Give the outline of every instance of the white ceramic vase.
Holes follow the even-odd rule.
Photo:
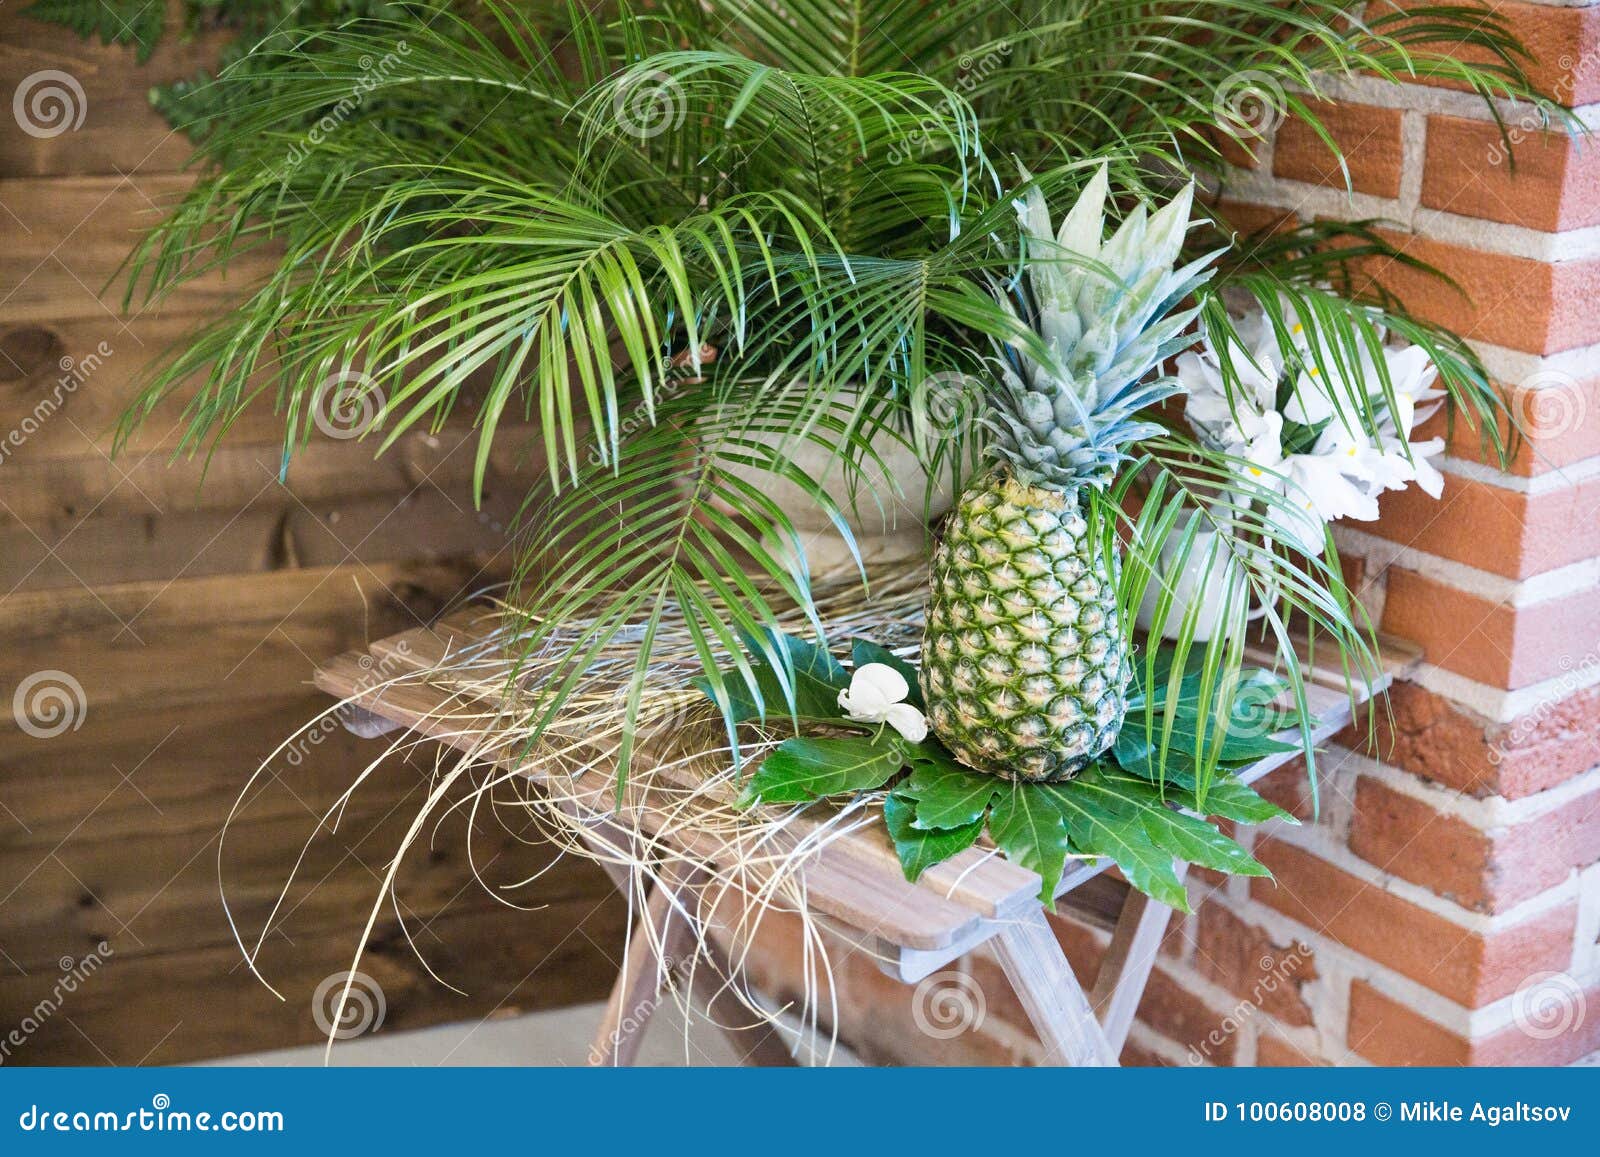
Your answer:
[[[1258,620],[1268,612],[1270,601],[1249,607],[1247,590],[1236,577],[1240,565],[1228,548],[1226,536],[1206,527],[1196,531],[1184,567],[1177,566],[1187,526],[1176,526],[1163,545],[1157,574],[1153,576],[1137,617],[1138,626],[1147,633],[1152,628],[1162,583],[1172,591],[1172,600],[1163,623],[1162,637],[1178,638],[1190,609],[1198,604],[1194,622],[1194,640],[1204,642],[1227,630]],[[1227,596],[1231,585],[1239,592],[1231,601]]]

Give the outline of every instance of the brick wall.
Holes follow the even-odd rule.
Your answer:
[[[1378,523],[1338,529],[1342,551],[1363,561],[1363,595],[1384,631],[1419,642],[1426,659],[1413,681],[1396,688],[1371,740],[1354,729],[1325,759],[1319,822],[1254,833],[1254,849],[1276,880],[1228,882],[1169,935],[1163,985],[1151,993],[1136,1040],[1150,1055],[1174,1062],[1438,1064],[1567,1063],[1600,1049],[1600,577],[1600,356],[1600,150],[1536,126],[1523,109],[1505,108],[1516,154],[1513,168],[1488,110],[1474,97],[1433,84],[1400,87],[1361,78],[1340,83],[1330,128],[1348,157],[1352,194],[1327,148],[1300,124],[1283,124],[1254,167],[1229,183],[1228,198],[1300,217],[1384,218],[1400,247],[1447,272],[1461,291],[1399,268],[1383,276],[1414,310],[1467,336],[1521,417],[1529,438],[1507,472],[1485,462],[1472,432],[1460,428],[1449,449],[1444,497],[1437,502],[1415,490],[1388,497]],[[1600,3],[1496,4],[1538,56],[1534,78],[1590,125],[1600,124]],[[1288,768],[1272,777],[1274,796],[1306,813],[1302,771]],[[1289,952],[1306,959],[1264,1000],[1259,993]],[[1219,1013],[1240,1022],[1225,1048],[1210,1045]]]
[[[1343,552],[1362,563],[1364,596],[1384,631],[1418,641],[1426,659],[1413,681],[1396,687],[1371,743],[1354,730],[1320,762],[1323,809],[1317,822],[1242,833],[1276,880],[1196,880],[1194,916],[1173,921],[1125,1053],[1126,1064],[1565,1064],[1600,1049],[1600,484],[1600,145],[1533,128],[1522,109],[1505,109],[1517,145],[1513,172],[1489,112],[1474,96],[1438,85],[1342,80],[1326,120],[1347,155],[1352,193],[1329,150],[1303,126],[1288,122],[1226,186],[1223,203],[1252,224],[1283,216],[1387,220],[1399,245],[1450,274],[1465,293],[1397,269],[1384,276],[1413,309],[1468,336],[1521,416],[1530,436],[1508,472],[1485,463],[1466,430],[1452,441],[1441,501],[1412,490],[1386,497],[1381,521],[1338,531]],[[839,986],[846,1037],[873,1058],[927,1063],[1028,1061],[1037,1047],[995,967],[980,957],[960,965],[986,1005],[982,1023],[955,1041],[931,1038],[903,1014],[914,998],[859,958],[842,959]],[[1535,81],[1600,128],[1600,0],[1496,4],[1537,56]],[[1057,932],[1088,985],[1107,934],[1060,919]],[[1274,774],[1266,790],[1310,820],[1303,767]]]

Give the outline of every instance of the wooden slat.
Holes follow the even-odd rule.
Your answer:
[[[149,87],[195,77],[203,69],[212,71],[230,34],[188,29],[176,9],[169,13],[165,33],[149,60],[140,63],[132,46],[102,45],[97,38],[85,39],[58,24],[42,22],[24,14],[25,4],[0,7],[0,59],[5,59],[8,92],[25,76],[41,70],[65,71],[80,84],[86,101],[80,127],[47,139],[12,130],[0,135],[0,173],[31,176],[174,172],[182,167],[191,152],[187,138],[173,131],[149,103]]]
[[[131,177],[110,176],[0,179],[0,203],[6,207],[7,245],[0,249],[0,324],[23,322],[50,323],[70,318],[105,319],[146,312],[138,303],[129,312],[122,309],[124,282],[118,271],[139,237],[190,187],[193,177],[173,174],[139,175]],[[234,259],[226,273],[210,272],[176,289],[161,307],[172,312],[213,314],[234,308],[251,286],[259,283],[273,263],[271,255],[261,251]]]
[[[880,857],[855,845],[856,835],[839,838],[810,858],[799,872],[812,907],[907,948],[938,949],[978,925],[981,916],[971,908],[904,881],[897,868],[886,877]],[[362,654],[340,655],[317,670],[317,685],[340,698],[353,697],[370,711],[401,720],[416,730],[463,749],[474,746],[462,718],[480,718],[493,708],[482,703],[463,705],[438,689],[407,684],[371,690],[371,671],[383,660],[362,661]],[[650,830],[655,830],[647,807],[635,812],[635,818]],[[802,838],[810,824],[802,816],[792,838]],[[597,791],[604,793],[608,786],[597,783]]]

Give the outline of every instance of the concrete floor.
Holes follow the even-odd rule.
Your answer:
[[[580,1066],[586,1063],[603,1006],[596,1003],[526,1015],[400,1032],[384,1031],[335,1043],[330,1063],[335,1066]],[[653,1067],[724,1066],[740,1063],[728,1039],[714,1026],[697,1016],[687,1030],[680,1010],[670,1000],[654,1013],[637,1064]],[[325,1050],[319,1045],[243,1055],[210,1063],[220,1066],[321,1066]],[[858,1063],[840,1047],[832,1060],[834,1067]],[[790,1033],[791,1048],[799,1035]]]

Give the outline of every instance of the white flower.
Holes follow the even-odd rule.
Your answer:
[[[1230,391],[1222,374],[1222,357],[1207,333],[1199,352],[1188,352],[1176,359],[1176,374],[1187,395],[1185,417],[1214,448],[1223,449],[1256,438],[1260,419],[1273,411],[1282,365],[1271,326],[1264,314],[1255,313],[1233,322],[1240,341],[1228,339],[1227,358],[1238,380],[1237,389]]]
[[[926,719],[920,710],[905,701],[911,691],[904,676],[888,664],[870,663],[857,667],[852,676],[850,687],[839,692],[838,704],[849,720],[876,724],[887,723],[909,742],[920,743],[926,738],[928,729]]]

